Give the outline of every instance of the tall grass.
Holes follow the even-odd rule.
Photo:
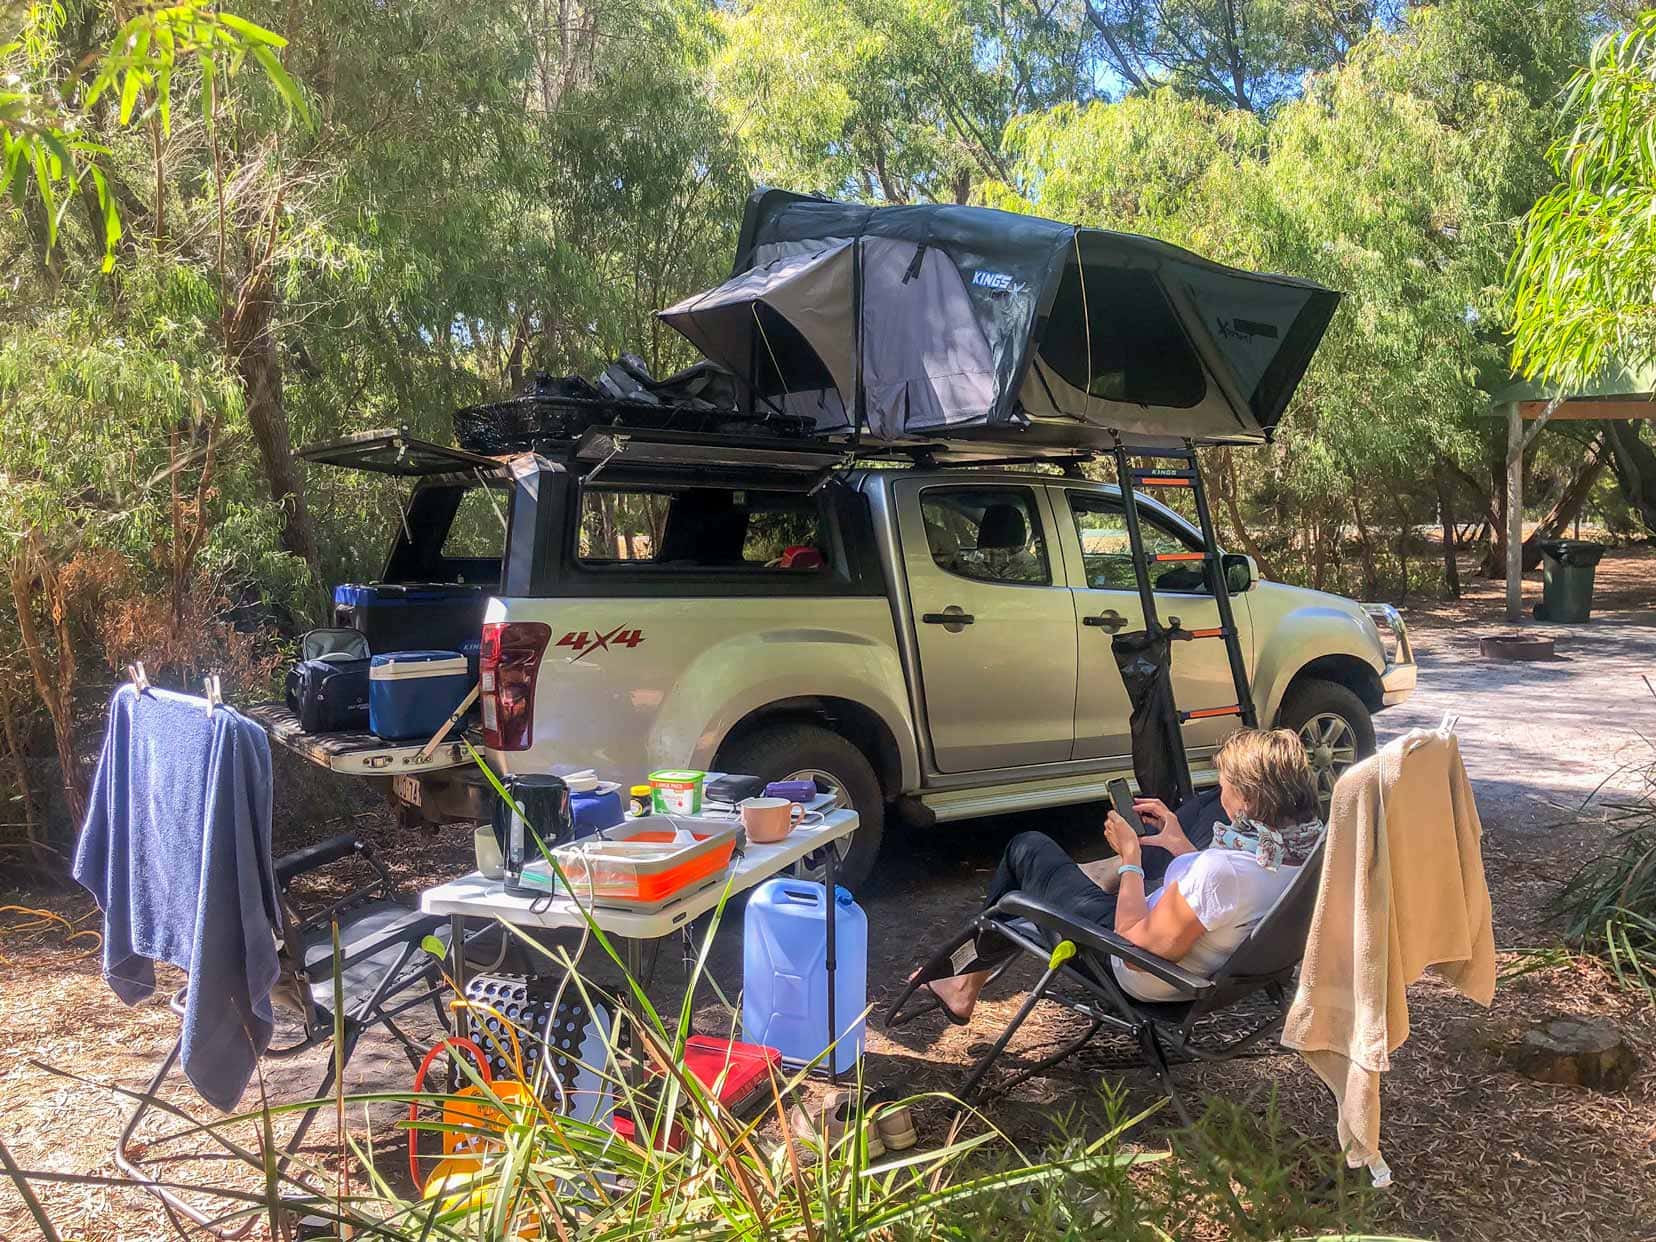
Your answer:
[[[1624,986],[1641,993],[1649,1004],[1656,1008],[1656,744],[1645,739],[1653,756],[1619,770],[1617,776],[1633,771],[1638,777],[1638,789],[1631,797],[1599,799],[1600,813],[1596,820],[1614,829],[1611,839],[1604,852],[1584,863],[1553,898],[1553,910],[1564,919],[1566,940],[1574,947],[1604,958]],[[1656,689],[1646,677],[1645,686],[1656,696]]]

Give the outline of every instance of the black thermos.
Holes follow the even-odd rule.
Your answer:
[[[501,847],[507,879],[516,882],[526,863],[540,855],[534,841],[537,837],[549,849],[574,839],[575,831],[569,789],[561,778],[550,773],[506,776],[502,782],[511,798],[523,811],[524,817],[519,819],[505,800],[497,799],[492,823]]]

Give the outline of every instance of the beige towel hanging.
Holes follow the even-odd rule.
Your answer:
[[[1282,1044],[1299,1051],[1336,1096],[1339,1140],[1351,1166],[1368,1165],[1379,1184],[1390,1178],[1380,1154],[1379,1077],[1409,1033],[1406,987],[1430,967],[1474,1001],[1487,1007],[1493,998],[1496,971],[1489,896],[1481,856],[1481,823],[1453,733],[1415,730],[1349,771],[1335,789],[1317,902],[1296,994],[1285,1023]]]

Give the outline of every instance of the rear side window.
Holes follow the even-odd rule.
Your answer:
[[[504,555],[506,536],[506,509],[511,496],[505,490],[476,487],[463,492],[441,547],[441,556],[446,559],[473,558],[499,559]]]
[[[935,564],[947,572],[975,580],[1026,585],[1050,585],[1051,579],[1046,547],[1031,491],[1021,488],[966,487],[962,488],[928,488],[921,495],[921,508],[929,550]]]
[[[800,574],[823,572],[832,566],[818,498],[804,494],[721,488],[696,488],[641,490],[596,487],[582,489],[576,554],[582,567],[630,566],[665,571],[770,571]]]

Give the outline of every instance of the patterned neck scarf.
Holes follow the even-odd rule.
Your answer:
[[[1283,864],[1297,867],[1305,864],[1324,833],[1324,824],[1317,818],[1278,830],[1245,816],[1238,816],[1233,824],[1215,823],[1212,847],[1253,853],[1261,867],[1274,872]]]

